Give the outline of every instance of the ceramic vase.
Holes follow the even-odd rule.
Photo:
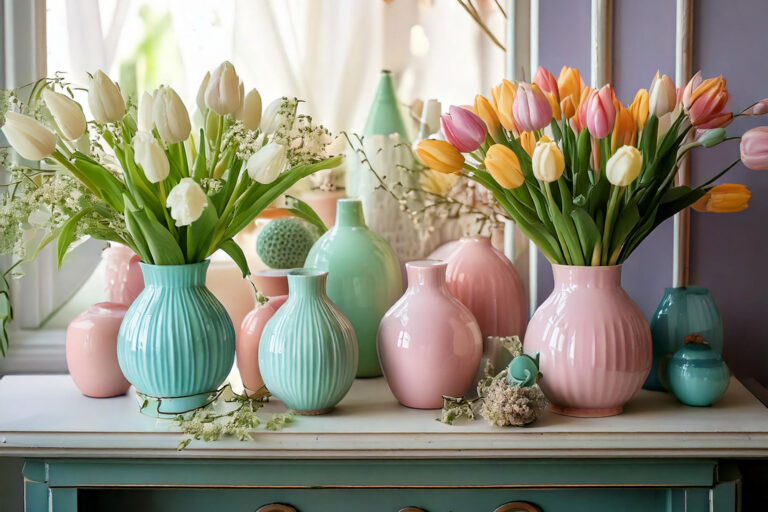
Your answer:
[[[621,414],[624,406],[642,385],[651,367],[652,351],[649,325],[642,312],[621,287],[621,266],[573,266],[553,265],[554,291],[537,310],[529,323],[524,341],[524,352],[532,356],[540,352],[541,388],[550,401],[553,412],[578,417],[600,417]]]
[[[442,395],[464,396],[471,388],[482,353],[481,331],[472,313],[457,299],[449,293],[445,283],[446,263],[433,260],[422,260],[406,263],[408,287],[405,293],[392,307],[382,319],[378,334],[378,347],[383,371],[390,389],[399,402],[408,407],[423,409],[436,409],[442,406]]]
[[[112,244],[102,252],[102,258],[104,262],[105,279],[107,296],[110,302],[130,305],[144,288],[144,281],[139,262],[139,257],[128,247],[118,244]]]
[[[355,199],[342,199],[338,202],[336,224],[314,244],[307,257],[305,267],[321,269],[328,272],[327,292],[332,301],[338,306],[354,327],[359,347],[358,377],[370,377],[382,375],[376,349],[376,337],[381,318],[403,292],[402,275],[397,257],[388,242],[366,227],[361,202]]]
[[[198,263],[183,265],[157,265],[141,264],[146,286],[130,307],[120,328],[118,342],[118,359],[123,373],[136,389],[144,413],[153,416],[173,415],[199,408],[210,401],[232,368],[235,352],[235,334],[232,322],[224,307],[205,286],[208,260]]]
[[[289,294],[286,301],[265,325],[259,345],[258,356],[260,372],[267,389],[289,408],[300,414],[312,415],[330,412],[346,394],[354,381],[358,359],[358,347],[354,330],[350,322],[326,294],[327,272],[314,269],[295,269],[288,273]]]
[[[121,303],[104,302],[96,304],[72,320],[67,329],[65,349],[67,366],[69,372],[78,389],[87,397],[104,398],[123,395],[131,385],[125,378],[118,363],[117,350],[118,331],[129,306]]]
[[[242,322],[237,336],[236,351],[236,359],[238,368],[245,390],[248,395],[256,394],[265,386],[259,369],[258,350],[262,333],[267,322],[285,302],[288,297],[287,270],[265,270],[253,274],[252,278],[257,289],[268,298],[266,303],[259,305],[246,315]]]
[[[700,407],[709,406],[716,402],[726,393],[730,380],[730,371],[718,352],[712,349],[705,341],[704,343],[689,343],[675,353],[669,360],[665,368],[667,380],[670,389],[678,400],[687,405]]]
[[[652,390],[663,390],[668,387],[665,382],[667,361],[675,352],[684,346],[684,340],[688,335],[697,334],[707,340],[711,348],[718,353],[722,353],[723,345],[723,325],[719,311],[708,289],[704,287],[690,286],[686,287],[667,288],[651,320],[651,332],[653,343],[653,367],[643,387]]]

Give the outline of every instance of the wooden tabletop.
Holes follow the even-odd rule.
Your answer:
[[[450,426],[436,421],[439,411],[412,410],[397,404],[383,378],[356,380],[349,394],[330,415],[298,418],[281,432],[256,431],[253,441],[242,442],[232,439],[208,443],[195,441],[181,453],[175,449],[182,437],[170,421],[153,419],[140,414],[133,388],[125,396],[109,399],[93,399],[81,395],[68,375],[19,375],[0,378],[0,456],[52,457],[225,458],[410,458],[543,457],[552,458],[621,457],[644,458],[671,457],[677,458],[768,457],[768,410],[734,378],[723,400],[711,408],[697,408],[681,405],[669,394],[641,390],[619,416],[596,419],[568,418],[547,412],[531,427],[491,427],[482,419]],[[280,402],[274,401],[263,408],[264,414],[286,411]]]

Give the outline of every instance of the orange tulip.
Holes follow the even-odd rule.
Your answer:
[[[513,112],[513,106],[516,93],[516,86],[508,80],[504,79],[501,84],[492,89],[492,94],[494,106],[499,119],[504,128],[515,133],[519,131],[514,119]]]
[[[535,134],[529,131],[525,131],[520,134],[518,141],[529,156],[532,155],[536,145],[536,141]]]
[[[486,125],[488,132],[494,141],[499,142],[503,139],[502,128],[499,118],[490,102],[483,96],[478,94],[475,98],[474,105],[474,113],[480,117]]]
[[[742,211],[748,207],[748,202],[751,197],[751,192],[746,186],[739,184],[722,184],[714,187],[710,190],[700,199],[692,205],[695,210],[701,212],[726,213]]]
[[[416,148],[416,152],[420,159],[430,168],[443,173],[455,173],[460,171],[464,164],[464,157],[456,148],[447,141],[428,139],[424,139],[419,142]]]
[[[545,94],[549,102],[552,110],[553,117],[557,120],[561,120],[561,112],[559,103],[557,99],[553,93],[549,92]]]
[[[724,110],[729,98],[725,80],[720,76],[701,81],[701,72],[698,72],[688,83],[683,93],[683,104],[689,115],[691,123],[696,127],[712,128],[724,126],[730,122],[731,116]]]
[[[646,124],[649,113],[649,93],[647,89],[639,89],[632,103],[629,107],[629,110],[639,130],[642,130]]]
[[[574,116],[579,105],[582,91],[584,86],[578,69],[563,66],[557,81],[561,111],[563,116],[570,118]]]
[[[614,153],[620,146],[634,146],[637,133],[637,125],[632,115],[629,110],[619,103],[619,109],[617,113],[611,138],[611,147]]]
[[[485,167],[495,180],[503,187],[507,189],[517,188],[523,184],[525,179],[518,159],[514,151],[502,144],[494,144],[488,150],[484,161]]]

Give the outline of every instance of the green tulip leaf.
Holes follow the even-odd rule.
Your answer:
[[[220,244],[220,248],[229,255],[241,270],[243,278],[246,278],[251,273],[248,264],[247,260],[240,246],[232,239],[228,239]]]
[[[591,259],[596,247],[599,248],[601,244],[601,232],[597,225],[584,207],[576,206],[571,213],[572,218],[578,233],[581,246],[583,253],[587,259]]]
[[[59,233],[57,244],[57,261],[58,267],[60,270],[63,260],[63,259],[72,243],[74,242],[78,223],[84,216],[92,212],[93,208],[85,208],[68,219],[63,225]]]
[[[216,208],[210,200],[199,218],[190,224],[187,228],[186,246],[187,250],[187,260],[190,262],[196,262],[201,261],[207,256],[206,252],[211,243],[211,236],[215,229],[219,219]]]
[[[318,228],[321,234],[325,233],[328,229],[322,220],[314,210],[305,202],[291,195],[286,195],[286,206],[288,210],[290,210],[293,215],[306,221]]]

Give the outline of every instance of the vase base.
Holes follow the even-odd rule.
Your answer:
[[[312,416],[323,415],[328,413],[332,411],[335,407],[328,407],[328,408],[312,410],[298,411],[300,410],[293,410],[294,414],[305,416]]]
[[[554,413],[561,415],[574,417],[591,418],[607,417],[622,414],[623,410],[623,406],[611,408],[584,408],[566,407],[550,403],[550,410]]]
[[[153,397],[137,392],[137,400],[140,406],[140,412],[145,415],[156,418],[172,418],[180,414],[186,413],[205,406],[216,398],[217,392],[212,393],[208,392],[189,396],[179,397]]]

